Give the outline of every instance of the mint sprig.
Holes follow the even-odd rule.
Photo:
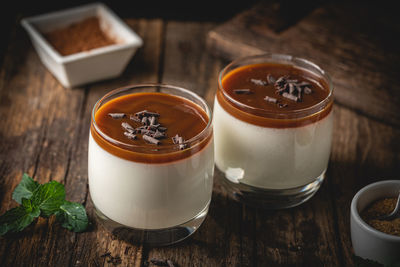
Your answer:
[[[76,203],[67,201],[63,201],[65,202],[60,206],[60,210],[55,213],[57,220],[61,223],[63,227],[71,231],[80,232],[84,231],[88,225],[88,221],[85,209],[80,203]]]
[[[35,181],[25,173],[20,183],[13,192],[12,197],[20,206],[9,210],[0,217],[0,236],[10,232],[17,232],[21,231],[28,226],[38,217],[48,217],[52,215],[56,215],[57,221],[61,223],[61,226],[75,232],[81,232],[86,230],[89,223],[85,208],[79,203],[70,202],[65,200],[65,190],[64,185],[56,181],[52,181],[44,184],[40,184]]]
[[[47,183],[39,186],[33,193],[31,198],[32,204],[39,208],[40,208],[42,218],[43,217],[48,217],[54,214],[59,210],[61,205],[65,202],[65,190],[63,185],[56,181],[51,181]]]
[[[0,218],[0,235],[4,235],[8,232],[15,232],[22,231],[26,227],[32,223],[34,219],[40,215],[40,209],[32,205],[31,201],[27,199],[23,198],[22,201],[22,205],[15,208],[9,210],[4,214]]]
[[[33,193],[40,185],[40,184],[32,179],[28,174],[24,173],[22,179],[20,183],[15,189],[12,195],[12,197],[17,203],[22,204],[22,198],[30,199],[32,197]]]

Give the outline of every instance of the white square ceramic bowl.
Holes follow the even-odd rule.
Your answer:
[[[95,3],[87,5],[23,19],[21,23],[28,33],[35,48],[42,62],[64,87],[74,87],[92,82],[119,76],[124,70],[130,60],[136,51],[142,44],[142,39],[134,32],[118,17],[107,7],[101,3]],[[119,42],[116,44],[102,47],[79,53],[63,56],[55,50],[43,36],[42,33],[65,27],[71,24],[96,15],[99,19],[101,28],[110,36]]]

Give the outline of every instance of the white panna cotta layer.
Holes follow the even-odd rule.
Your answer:
[[[218,169],[224,173],[226,178],[232,182],[245,184],[264,189],[288,189],[306,185],[314,181],[326,171],[329,159],[331,146],[333,121],[333,115],[332,111],[324,118],[306,126],[291,128],[271,128],[254,125],[238,119],[223,109],[215,97],[214,110],[215,161]]]
[[[168,163],[140,163],[120,158],[106,151],[100,147],[90,133],[89,142],[89,151],[88,166],[90,195],[96,208],[109,218],[123,225],[139,229],[162,229],[177,226],[191,220],[202,211],[208,207],[212,191],[214,164],[213,143],[212,139],[202,150],[189,157]]]

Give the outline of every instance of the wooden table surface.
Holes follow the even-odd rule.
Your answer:
[[[217,85],[218,72],[227,63],[206,51],[206,35],[218,23],[139,18],[124,20],[144,39],[144,45],[134,57],[121,77],[73,89],[64,89],[41,63],[26,34],[16,21],[0,59],[0,186],[1,214],[17,204],[12,200],[12,193],[24,171],[42,183],[54,180],[64,183],[68,200],[83,203],[94,225],[89,231],[77,234],[63,228],[53,219],[40,219],[21,233],[0,237],[0,266],[114,266],[101,256],[107,252],[122,259],[120,266],[144,266],[150,258],[170,259],[179,266],[352,266],[354,262],[349,229],[349,210],[351,199],[360,188],[372,182],[387,179],[399,179],[400,157],[400,129],[362,115],[350,108],[335,104],[335,123],[331,158],[326,180],[315,196],[303,205],[285,210],[271,211],[244,205],[229,198],[221,185],[222,176],[215,175],[212,201],[208,216],[197,232],[185,241],[169,247],[153,248],[116,239],[94,220],[93,207],[88,190],[87,177],[87,158],[90,112],[96,101],[108,91],[126,85],[144,82],[164,82],[185,87],[201,95],[212,105]]]

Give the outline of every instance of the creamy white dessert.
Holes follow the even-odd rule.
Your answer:
[[[89,157],[88,166],[90,190],[91,197],[97,209],[109,218],[123,225],[141,229],[159,229],[171,227],[185,223],[193,218],[204,210],[208,209],[212,191],[214,158],[212,142],[191,157],[171,162],[151,164],[136,162],[117,157],[100,147],[90,133],[89,144]]]
[[[302,127],[288,128],[271,128],[254,125],[238,119],[224,110],[216,98],[214,106],[214,116],[215,162],[218,169],[225,173],[225,177],[234,183],[242,183],[266,189],[287,189],[302,186],[312,182],[323,174],[327,168],[329,159],[332,138],[333,114],[330,114],[320,121]]]
[[[269,63],[258,63],[245,65],[223,72],[220,77],[219,88],[215,98],[214,109],[215,162],[218,169],[224,173],[226,179],[235,184],[246,185],[256,188],[279,192],[283,190],[300,190],[294,194],[308,190],[307,186],[316,181],[322,182],[329,160],[332,138],[333,116],[332,109],[333,97],[324,78],[304,69],[287,64]],[[276,204],[283,207],[287,204]],[[297,204],[293,201],[289,206]],[[312,187],[318,189],[319,185]]]
[[[96,209],[109,219],[122,225],[140,230],[157,230],[176,227],[189,222],[199,216],[207,214],[212,192],[214,164],[214,155],[212,125],[208,113],[198,105],[185,98],[162,93],[136,93],[116,97],[94,110],[89,141],[88,170],[90,194]]]

